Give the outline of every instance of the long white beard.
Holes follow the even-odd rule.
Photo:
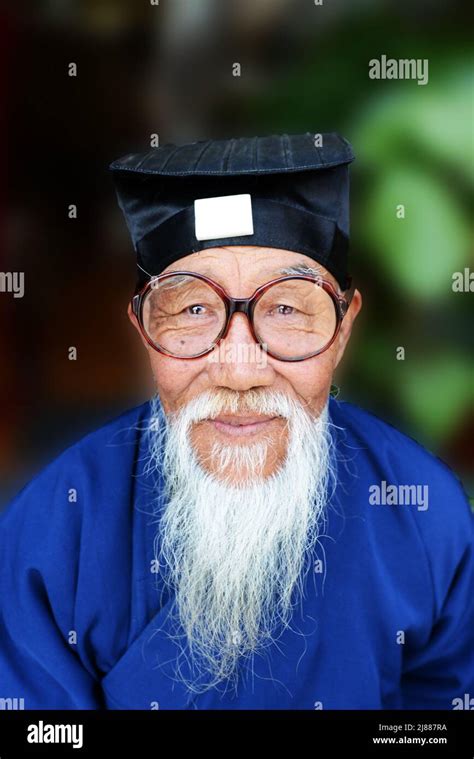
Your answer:
[[[280,392],[253,390],[243,393],[218,388],[198,396],[163,424],[150,426],[150,468],[161,468],[165,483],[165,504],[155,542],[155,555],[165,582],[175,592],[176,638],[185,634],[193,677],[185,683],[193,692],[201,692],[223,681],[236,685],[238,663],[259,652],[276,640],[290,623],[293,609],[301,598],[304,579],[311,562],[311,550],[316,544],[331,481],[335,478],[327,404],[317,419],[305,411],[301,404]],[[288,442],[286,457],[278,470],[266,478],[260,475],[268,453],[269,441],[212,447],[219,478],[205,469],[190,442],[193,423],[225,413],[252,413],[285,416],[288,427]],[[233,484],[226,472],[228,466],[246,475],[238,484]],[[157,397],[152,402],[152,418],[165,419]],[[197,683],[204,676],[205,684]]]

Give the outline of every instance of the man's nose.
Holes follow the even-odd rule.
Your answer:
[[[268,360],[267,354],[255,340],[252,334],[248,320],[245,314],[237,312],[233,314],[226,337],[216,347],[213,352],[208,355],[209,369],[209,376],[214,384],[236,390],[243,391],[256,387],[271,385],[274,379],[274,371]]]

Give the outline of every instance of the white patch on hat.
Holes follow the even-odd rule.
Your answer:
[[[194,200],[195,226],[195,233],[197,240],[215,239],[238,236],[254,235],[251,198],[251,194],[238,194],[198,199]]]

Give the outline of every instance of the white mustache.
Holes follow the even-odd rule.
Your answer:
[[[223,413],[247,415],[252,413],[287,418],[292,418],[296,404],[300,409],[302,404],[279,391],[269,390],[250,390],[243,392],[222,388],[215,390],[208,390],[191,400],[186,406],[186,412],[189,425],[208,419],[213,419]]]

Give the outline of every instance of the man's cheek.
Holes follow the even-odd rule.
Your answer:
[[[326,401],[332,380],[333,369],[334,365],[334,355],[326,355],[326,353],[303,362],[293,365],[286,374],[286,378],[296,396],[304,408],[319,413],[324,405]]]
[[[195,362],[175,359],[158,354],[158,356],[152,360],[152,369],[155,380],[156,387],[165,412],[176,411],[190,399],[195,391],[197,378],[201,372],[199,368]]]

